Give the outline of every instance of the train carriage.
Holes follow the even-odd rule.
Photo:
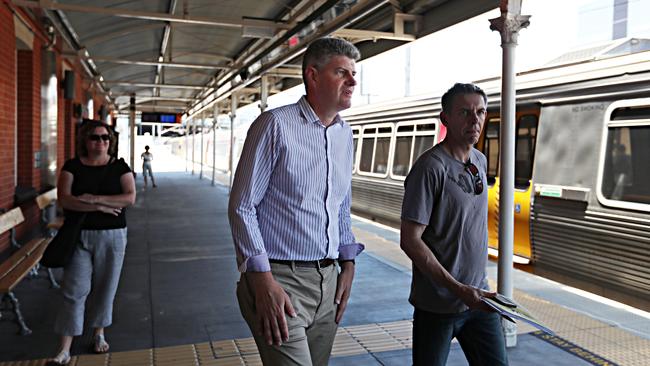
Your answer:
[[[546,271],[578,281],[598,293],[648,301],[650,297],[650,140],[650,52],[646,51],[535,70],[517,74],[516,150],[515,155],[515,254],[521,262],[534,261],[536,271]],[[444,138],[445,130],[439,119],[441,95],[413,98],[350,109],[342,114],[352,126],[355,144],[355,160],[352,186],[354,211],[377,220],[398,225],[405,175],[419,155]],[[489,207],[489,247],[498,248],[499,126],[500,78],[477,81],[488,95],[488,115],[483,133],[477,146],[488,158]]]

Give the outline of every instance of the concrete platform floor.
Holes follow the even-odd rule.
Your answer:
[[[240,315],[235,295],[235,287],[238,276],[226,213],[228,189],[196,176],[181,172],[157,174],[158,188],[144,190],[139,180],[137,204],[128,210],[129,244],[114,309],[114,324],[106,330],[112,353],[99,356],[90,355],[90,330],[74,340],[73,351],[75,365],[200,365],[259,364],[249,330]],[[560,285],[517,271],[515,297],[542,319],[561,336],[556,339],[545,339],[526,326],[519,326],[518,346],[509,350],[510,365],[584,365],[595,364],[650,365],[650,321],[645,313],[604,305],[564,291]],[[395,231],[355,220],[355,233],[360,241],[367,244],[367,250],[358,259],[352,297],[340,329],[330,365],[410,365],[410,332],[412,308],[407,302],[410,280],[410,265],[398,248]],[[58,341],[52,329],[59,297],[57,290],[51,289],[42,271],[39,278],[27,279],[16,288],[23,313],[34,334],[27,336],[17,335],[13,315],[4,313],[0,321],[0,361],[0,365],[43,364],[43,359],[56,353]],[[447,365],[466,365],[467,361],[458,345],[454,343]],[[605,340],[609,337],[618,341],[604,346],[598,339]],[[495,264],[490,264],[489,275],[495,277]],[[569,303],[562,306],[553,303]]]

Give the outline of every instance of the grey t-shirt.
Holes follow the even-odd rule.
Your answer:
[[[476,149],[470,151],[470,161],[479,168],[479,172],[484,188],[480,195],[474,194],[474,178],[466,168],[464,163],[451,157],[441,145],[436,145],[421,155],[413,166],[405,181],[405,191],[401,219],[428,225],[421,237],[445,269],[459,282],[487,290],[488,286],[486,276],[487,254],[487,212],[486,157]],[[436,313],[457,313],[469,309],[460,299],[444,287],[432,282],[414,266],[409,302],[418,309]]]

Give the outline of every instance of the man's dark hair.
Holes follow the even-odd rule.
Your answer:
[[[481,95],[487,107],[487,96],[485,92],[479,87],[473,84],[469,83],[456,83],[453,87],[448,90],[442,97],[441,101],[442,107],[443,112],[447,114],[451,113],[452,104],[454,99],[456,95],[475,94]]]
[[[147,145],[143,148],[145,148],[145,150],[149,150],[151,148]]]
[[[106,123],[96,120],[84,119],[83,123],[79,127],[76,138],[76,152],[79,157],[88,157],[88,151],[86,145],[87,140],[94,130],[96,128],[105,128],[109,136],[109,141],[108,155],[114,156],[117,148],[117,141],[113,129]]]
[[[331,57],[336,56],[345,56],[356,61],[360,58],[360,52],[354,45],[349,42],[339,38],[328,37],[326,38],[321,38],[311,43],[304,54],[302,64],[302,72],[303,80],[306,86],[307,82],[305,72],[309,66],[313,66],[317,69],[321,68],[330,61]]]

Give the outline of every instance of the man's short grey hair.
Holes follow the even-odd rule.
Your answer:
[[[303,57],[302,68],[303,81],[306,83],[305,72],[309,66],[313,66],[317,69],[321,68],[330,61],[331,57],[336,56],[345,56],[356,61],[360,59],[360,51],[351,43],[340,38],[329,37],[325,38],[321,38],[311,43],[307,49]]]

